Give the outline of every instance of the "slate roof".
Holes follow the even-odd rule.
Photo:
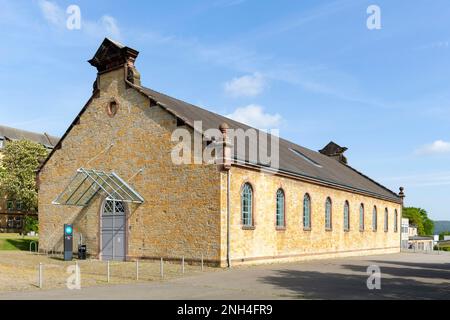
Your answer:
[[[43,145],[48,148],[54,148],[59,141],[59,137],[52,136],[46,133],[38,133],[9,127],[0,125],[0,138],[8,140],[23,140],[23,139],[32,141]]]
[[[351,189],[387,199],[396,202],[400,202],[401,198],[395,193],[346,164],[343,164],[330,157],[296,144],[284,139],[280,138],[279,143],[279,168],[281,172],[293,175],[300,176],[342,187]],[[153,90],[145,87],[141,87],[143,93],[189,125],[193,126],[194,121],[202,121],[203,129],[218,128],[222,123],[226,122],[230,128],[235,129],[241,128],[245,130],[251,127],[228,118]],[[236,147],[234,158],[248,163],[248,152],[240,155]],[[266,154],[270,155],[270,151]]]

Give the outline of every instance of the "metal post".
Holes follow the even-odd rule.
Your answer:
[[[41,290],[43,286],[43,264],[41,263],[39,263],[39,270],[38,285]]]
[[[201,260],[201,270],[203,273],[204,269],[204,257],[202,253]]]
[[[107,261],[107,281],[109,284],[110,280],[110,261]]]
[[[76,269],[75,270],[76,274],[75,272],[76,276],[76,284],[79,284],[80,282],[80,272],[79,268],[78,261],[76,261],[75,264]]]
[[[161,279],[165,278],[164,277],[164,271],[163,262],[163,258],[161,258],[160,263],[160,271]]]
[[[140,280],[139,279],[139,260],[136,260],[136,281]]]
[[[182,260],[182,274],[186,273],[185,272],[185,259],[183,255]]]

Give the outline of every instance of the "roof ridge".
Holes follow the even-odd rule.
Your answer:
[[[37,135],[53,137],[54,138],[58,138],[57,136],[53,136],[48,134],[49,133],[44,132],[30,131],[31,130],[22,129],[0,124],[0,129],[2,128],[6,129],[20,131],[18,132],[24,133],[28,133]]]

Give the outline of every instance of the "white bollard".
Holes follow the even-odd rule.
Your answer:
[[[163,262],[163,258],[161,258],[160,265],[160,271],[161,279],[165,278],[164,277],[164,269]]]
[[[201,270],[203,273],[204,269],[204,257],[202,253],[201,260]]]
[[[182,274],[186,273],[185,272],[185,259],[183,255],[182,260]]]
[[[41,290],[43,286],[43,264],[41,263],[39,263],[39,271],[38,282],[38,286]]]
[[[109,284],[110,280],[110,261],[107,261],[107,281]]]

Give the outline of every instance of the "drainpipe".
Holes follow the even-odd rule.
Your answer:
[[[231,176],[231,171],[230,173],[231,165],[231,145],[228,140],[228,131],[229,127],[227,123],[222,123],[219,128],[222,134],[222,158],[221,156],[222,169],[227,172],[227,205],[226,203],[227,209],[227,262],[228,268],[231,268],[231,262],[230,237],[231,239],[230,232],[230,224],[231,220],[230,205],[230,198]]]
[[[402,250],[402,219],[403,215],[404,199],[405,198],[404,189],[405,188],[401,187],[398,189],[400,190],[399,195],[401,199],[401,204],[400,221],[400,247]]]
[[[231,173],[229,169],[227,172],[227,260],[228,268],[231,268],[231,264],[230,247],[230,219],[230,191],[231,177]]]

